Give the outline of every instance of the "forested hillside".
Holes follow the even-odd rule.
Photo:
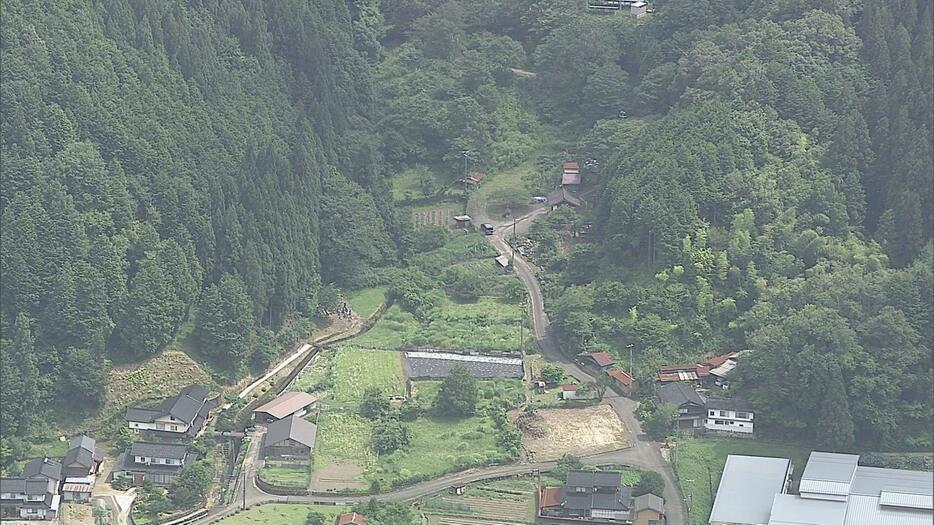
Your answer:
[[[635,346],[638,376],[650,379],[660,365],[685,362],[729,350],[741,350],[739,390],[756,404],[758,426],[771,435],[810,440],[836,449],[930,447],[932,406],[932,246],[932,55],[930,2],[667,2],[643,24],[624,17],[571,17],[534,51],[542,83],[541,96],[557,118],[579,119],[581,114],[561,101],[613,100],[605,115],[625,110],[629,119],[586,120],[592,128],[579,143],[579,155],[596,159],[600,195],[593,217],[600,243],[579,245],[549,263],[553,318],[564,342],[579,351],[608,350],[620,353],[625,343]],[[587,96],[588,87],[606,86],[610,70],[614,85],[624,84],[629,96],[612,99]],[[582,91],[571,80],[586,79]]]
[[[129,2],[124,0],[4,1],[2,21],[2,228],[2,423],[4,435],[27,432],[40,407],[58,403],[90,409],[101,401],[108,359],[124,361],[150,355],[168,344],[188,315],[202,303],[197,327],[204,354],[234,371],[247,364],[257,329],[276,328],[291,318],[314,312],[321,282],[351,283],[370,267],[394,260],[396,227],[369,114],[374,103],[368,61],[350,10],[342,0],[255,2],[251,1]]]
[[[646,18],[594,12],[577,0],[331,0],[233,1],[10,0],[3,4],[0,103],[2,142],[2,284],[0,365],[4,432],[27,434],[39,406],[58,400],[89,408],[100,402],[108,362],[140,359],[170,345],[183,325],[193,323],[201,355],[236,374],[267,365],[269,333],[314,314],[319,290],[380,284],[411,289],[403,302],[424,323],[439,311],[428,281],[371,271],[445,244],[441,229],[415,231],[404,218],[418,204],[460,207],[465,170],[486,171],[509,207],[553,189],[562,160],[583,164],[585,207],[557,211],[531,228],[553,324],[566,351],[607,351],[628,359],[627,345],[633,345],[637,375],[647,385],[658,367],[734,350],[742,352],[734,391],[753,400],[762,434],[840,449],[931,449],[934,300],[934,48],[931,2],[916,0],[656,0]],[[395,205],[389,174],[409,183]],[[570,235],[592,223],[589,237]]]

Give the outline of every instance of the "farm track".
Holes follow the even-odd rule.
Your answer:
[[[452,484],[473,482],[552,470],[558,465],[554,461],[516,464],[467,470],[373,496],[367,495],[339,495],[275,496],[260,491],[253,479],[258,453],[259,434],[254,433],[244,464],[246,487],[239,481],[234,493],[242,496],[229,505],[210,509],[206,515],[191,525],[206,525],[236,512],[242,504],[247,507],[264,503],[309,503],[348,505],[367,501],[371,498],[381,501],[408,501],[447,490]],[[662,457],[659,447],[643,432],[635,414],[637,403],[633,400],[614,394],[608,394],[604,397],[633,435],[633,446],[626,449],[583,457],[583,463],[590,465],[622,465],[659,472],[666,483],[664,495],[667,522],[672,525],[687,524],[685,504],[679,491],[671,464]],[[532,308],[534,335],[544,358],[561,366],[570,374],[584,382],[595,379],[561,351],[544,308],[544,297],[535,271],[530,263],[516,253],[513,268],[528,291]],[[518,231],[525,231],[534,219],[548,212],[544,207],[537,207],[527,214],[508,222],[496,221],[487,217],[483,209],[468,209],[468,213],[478,222],[491,222],[497,232],[487,238],[500,254],[512,256],[512,250],[503,237],[503,231],[509,232],[515,221]],[[521,522],[492,522],[476,519],[450,518],[446,525],[516,525]]]

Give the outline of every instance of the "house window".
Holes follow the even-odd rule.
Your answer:
[[[173,431],[178,431],[178,426],[176,425],[170,425],[170,429]]]
[[[721,417],[725,417],[727,416],[727,412],[722,410],[719,413],[719,414]]]
[[[716,412],[712,410],[710,410],[709,413],[710,416],[715,416],[716,414]]]
[[[737,412],[737,417],[739,418],[748,419],[752,416],[748,413],[744,412]]]
[[[715,420],[715,425],[722,425],[726,424],[726,422],[722,420]]]

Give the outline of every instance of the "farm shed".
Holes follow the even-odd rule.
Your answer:
[[[405,359],[409,377],[416,379],[445,378],[455,365],[462,364],[474,377],[483,379],[496,378],[523,378],[523,364],[521,358],[512,358],[478,355],[465,355],[441,352],[417,351],[410,351],[405,353]]]
[[[254,410],[254,420],[260,423],[271,423],[278,420],[284,419],[292,415],[302,416],[310,409],[315,407],[317,400],[315,396],[302,392],[287,392],[270,402]]]

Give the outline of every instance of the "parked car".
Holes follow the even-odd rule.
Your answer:
[[[486,235],[492,235],[494,232],[494,228],[492,224],[486,223],[482,223],[481,226],[481,231]]]

